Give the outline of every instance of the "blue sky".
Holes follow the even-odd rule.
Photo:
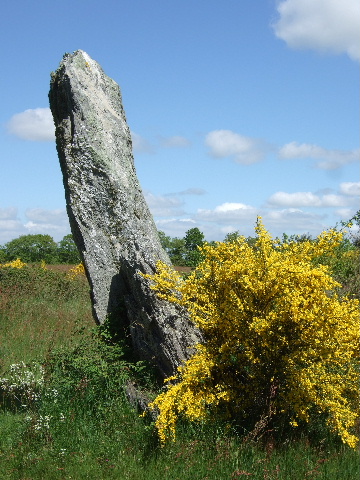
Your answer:
[[[0,113],[0,244],[27,233],[48,233],[58,241],[69,232],[61,174],[55,146],[52,120],[48,106],[50,72],[56,70],[65,52],[83,49],[121,86],[124,106],[133,138],[135,165],[144,193],[159,229],[172,236],[183,237],[188,228],[199,227],[208,240],[223,240],[227,232],[238,230],[243,235],[252,235],[257,215],[261,215],[266,226],[273,235],[304,233],[316,234],[352,216],[359,207],[359,111],[360,5],[358,0],[225,0],[221,1],[205,0],[105,0],[101,2],[90,0],[15,0],[2,3],[0,26],[2,107]]]

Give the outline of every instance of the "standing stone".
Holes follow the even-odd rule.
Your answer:
[[[62,172],[69,219],[74,239],[84,263],[91,290],[93,310],[96,322],[102,325],[108,316],[112,324],[117,323],[117,327],[130,335],[133,348],[139,358],[148,360],[155,364],[161,376],[171,375],[190,354],[189,346],[199,341],[199,335],[185,314],[172,305],[156,297],[140,273],[154,274],[158,260],[171,264],[160,243],[158,233],[139,184],[134,167],[131,138],[122,104],[120,89],[116,82],[104,74],[100,66],[83,51],[79,50],[71,54],[65,54],[57,71],[52,74],[49,97],[56,130],[56,144]]]

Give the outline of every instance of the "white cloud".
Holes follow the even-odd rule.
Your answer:
[[[157,217],[176,216],[185,214],[182,208],[184,202],[177,198],[172,196],[157,196],[149,192],[145,192],[144,195],[146,201],[153,216]]]
[[[68,217],[65,209],[60,209],[50,210],[39,208],[31,208],[26,210],[25,214],[28,221],[23,225],[27,229],[27,233],[32,234],[38,233],[51,235],[55,241],[61,240],[64,236],[70,232]]]
[[[349,200],[345,196],[334,194],[317,195],[311,192],[301,192],[289,193],[280,191],[272,195],[268,200],[268,204],[275,206],[298,207],[344,207],[349,205]]]
[[[183,238],[188,230],[197,226],[201,231],[201,226],[194,220],[190,218],[178,219],[180,218],[169,218],[165,219],[159,219],[155,221],[158,230],[164,231],[168,235],[174,237]]]
[[[247,210],[251,210],[253,207],[240,203],[235,203],[227,202],[220,205],[215,208],[215,212],[227,213],[228,212],[235,212]]]
[[[253,227],[256,221],[256,217],[258,212],[256,208],[240,203],[232,203],[228,202],[218,206],[212,210],[199,209],[197,212],[189,217],[183,218],[170,217],[168,218],[156,219],[157,228],[164,231],[169,236],[182,238],[190,228],[198,227],[204,234],[206,239],[209,241],[213,240],[222,241],[227,233],[241,229],[243,234],[245,228],[249,235],[253,231]]]
[[[354,196],[359,196],[360,194],[360,182],[344,182],[340,184],[340,191],[343,195]]]
[[[154,153],[159,147],[172,148],[184,148],[190,146],[191,142],[184,137],[180,136],[176,136],[166,137],[159,136],[155,141],[156,146],[152,144],[146,139],[142,136],[132,131],[131,130],[132,143],[134,152],[139,153]]]
[[[337,216],[339,216],[342,220],[346,220],[350,219],[353,215],[354,214],[353,209],[349,208],[340,208],[335,211]]]
[[[303,157],[321,158],[324,154],[326,150],[321,147],[315,145],[305,144],[300,144],[296,142],[292,142],[287,144],[280,148],[279,153],[280,157],[285,159],[294,158],[305,158]]]
[[[290,48],[301,49],[310,49],[337,54],[346,53],[352,60],[360,60],[360,30],[359,26],[360,10],[360,2],[356,0],[284,0],[278,4],[277,9],[280,17],[273,25],[276,36],[285,41]]]
[[[160,142],[161,146],[165,147],[176,148],[182,148],[187,147],[191,145],[191,143],[189,140],[182,136],[173,136],[169,137],[160,137]]]
[[[142,153],[154,153],[154,149],[152,145],[144,138],[140,135],[132,131],[131,132],[132,144],[134,153],[135,152]]]
[[[65,209],[59,209],[49,210],[41,208],[30,208],[25,211],[27,219],[38,224],[51,224],[64,225],[68,223],[68,217]]]
[[[191,187],[187,189],[180,192],[174,193],[168,195],[193,195],[200,196],[206,194],[206,192],[204,189],[195,187]]]
[[[230,130],[217,130],[207,133],[205,143],[209,148],[210,155],[216,158],[221,158],[232,157],[235,162],[246,165],[256,163],[264,158],[265,152],[263,147],[260,141],[238,134]]]
[[[196,218],[202,221],[213,222],[220,224],[227,224],[239,221],[251,220],[256,219],[257,209],[254,207],[240,203],[229,203],[224,203],[216,207],[212,210],[206,209],[198,209],[196,214]]]
[[[18,218],[18,211],[16,207],[10,207],[6,208],[0,208],[0,246],[6,243],[12,239],[27,233],[26,229],[24,227],[21,222]]]
[[[15,207],[9,207],[7,208],[0,208],[0,220],[13,220],[17,218],[17,208]]]
[[[232,203],[225,203],[212,210],[199,210],[194,216],[198,228],[203,231],[207,240],[215,240],[222,241],[227,233],[239,231],[241,235],[250,236],[255,236],[255,227],[257,216],[261,216],[266,229],[270,232],[273,237],[281,237],[283,233],[294,234],[299,234],[308,233],[315,236],[328,227],[324,223],[325,215],[311,212],[306,212],[297,208],[284,208],[280,209],[276,208],[257,208],[248,205]]]
[[[21,235],[32,234],[49,234],[57,241],[61,240],[66,234],[70,233],[70,229],[67,215],[65,209],[50,210],[38,208],[31,208],[26,210],[25,215],[27,221],[25,223],[18,218],[18,210],[13,206],[8,208],[0,208],[0,244],[3,244]]]
[[[279,157],[283,159],[308,158],[320,161],[316,164],[319,169],[330,170],[335,169],[347,164],[360,160],[360,149],[356,149],[351,151],[337,150],[331,150],[316,145],[304,143],[300,144],[296,142],[290,142],[279,149]]]
[[[212,210],[199,210],[194,217],[198,223],[200,230],[206,234],[205,237],[209,240],[213,239],[222,241],[227,233],[239,231],[241,235],[250,236],[255,236],[255,227],[257,216],[261,216],[266,229],[271,233],[273,237],[281,237],[284,232],[289,234],[298,233],[298,234],[309,233],[312,235],[317,235],[326,228],[322,221],[326,215],[320,215],[315,213],[305,212],[297,208],[284,208],[280,209],[274,208],[258,208],[240,203],[232,203],[228,202],[218,206]]]
[[[21,235],[28,233],[26,229],[19,219],[0,219],[0,246],[15,238],[19,237]]]
[[[304,234],[308,233],[311,235],[316,236],[324,230],[328,228],[324,223],[325,215],[316,214],[316,213],[305,212],[300,209],[292,208],[286,208],[279,210],[271,210],[263,212],[262,218],[266,229],[271,233],[273,237],[282,237],[282,233],[293,234]]]
[[[282,237],[282,233],[293,234],[302,234],[306,233],[315,236],[330,227],[326,223],[328,215],[314,211],[310,212],[297,208],[292,207],[288,208],[264,207],[258,208],[240,203],[227,202],[217,206],[212,210],[200,209],[190,217],[184,218],[169,217],[155,220],[158,229],[163,231],[172,237],[184,237],[186,231],[194,227],[198,227],[204,234],[207,240],[223,241],[227,233],[239,231],[241,235],[250,236],[255,236],[255,227],[257,216],[261,216],[266,229],[270,232],[273,237]],[[342,212],[345,214],[344,219],[349,219],[354,212],[350,209],[342,208]]]
[[[29,109],[17,114],[13,115],[7,124],[7,128],[10,133],[24,140],[37,141],[55,141],[55,129],[51,112],[49,108],[37,108],[35,109]]]

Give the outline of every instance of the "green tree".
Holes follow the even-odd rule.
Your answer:
[[[227,233],[224,239],[224,242],[227,243],[231,243],[236,241],[240,236],[240,232],[238,231],[239,230],[235,231]]]
[[[61,263],[70,264],[77,264],[81,262],[81,259],[77,248],[73,238],[72,234],[67,234],[58,244],[58,256]]]
[[[355,227],[354,231],[350,233],[350,238],[354,245],[359,248],[360,246],[360,210],[358,210],[350,220],[341,222],[342,227],[352,226],[350,227]]]
[[[160,242],[162,246],[169,256],[170,260],[173,265],[182,266],[186,266],[185,257],[185,243],[184,239],[181,239],[176,237],[172,238],[166,235],[163,231],[159,231]]]
[[[196,267],[200,263],[203,258],[203,255],[200,250],[200,247],[204,246],[205,242],[205,238],[203,233],[196,227],[195,227],[188,230],[185,235],[184,239],[185,253],[185,265],[192,267]]]
[[[173,265],[182,266],[187,266],[185,258],[186,252],[185,243],[184,239],[183,239],[177,237],[173,238],[172,238],[169,250],[169,256],[171,261]]]
[[[170,245],[171,245],[171,237],[166,235],[165,232],[161,231],[158,231],[159,239],[160,237],[160,242],[164,250],[168,253]]]
[[[0,247],[0,264],[6,262],[6,256],[5,247],[1,246]]]
[[[299,242],[312,241],[312,238],[310,234],[300,234],[302,235],[297,234],[289,235],[285,233],[283,233],[282,241],[280,241],[284,244],[288,244],[292,242]]]
[[[47,263],[58,263],[58,248],[56,243],[50,235],[40,234],[31,234],[27,235],[23,235],[6,243],[4,249],[7,262],[8,261],[16,260],[18,258],[27,263],[44,261]]]

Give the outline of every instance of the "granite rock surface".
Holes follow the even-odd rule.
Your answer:
[[[94,316],[97,323],[103,324],[107,318],[124,335],[129,335],[135,353],[139,358],[148,360],[155,364],[161,376],[172,375],[176,369],[191,353],[190,347],[200,339],[199,334],[188,320],[186,313],[156,297],[140,273],[151,274],[155,272],[157,260],[170,263],[160,243],[157,230],[141,189],[134,166],[131,136],[126,120],[120,89],[117,83],[106,75],[98,63],[81,49],[71,54],[65,54],[57,71],[52,73],[49,98],[56,129],[56,144],[62,172],[69,220],[74,239],[83,260],[91,291]]]

